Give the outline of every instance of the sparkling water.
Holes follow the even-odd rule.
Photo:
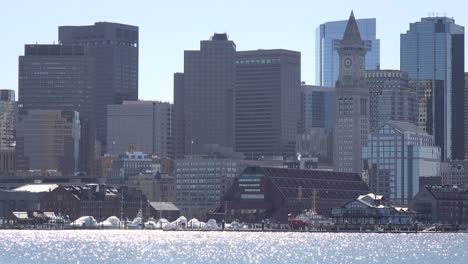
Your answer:
[[[420,263],[430,264],[443,263],[468,263],[468,234],[458,233],[430,234],[426,233],[412,234],[376,234],[312,233],[226,232],[171,231],[131,230],[73,230],[41,231],[19,230],[0,230],[0,263],[81,263],[250,263],[409,263],[413,264]]]

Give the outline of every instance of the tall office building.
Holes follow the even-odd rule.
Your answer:
[[[465,144],[465,156],[464,160],[468,160],[468,73],[465,73],[465,92],[464,99],[466,103],[464,105],[464,122]]]
[[[334,163],[336,171],[345,172],[350,172],[361,173],[361,159],[362,147],[367,144],[367,138],[369,123],[369,92],[365,77],[365,65],[364,60],[366,52],[365,42],[361,39],[358,27],[352,11],[343,37],[340,43],[339,53],[340,61],[340,74],[336,86],[336,116],[334,142]]]
[[[257,158],[261,156],[284,156],[289,157],[295,155],[295,141],[300,119],[301,67],[301,58],[299,52],[284,50],[258,50],[254,51],[244,51],[238,52],[235,64],[236,73],[235,90],[235,150],[242,153],[249,158]]]
[[[185,141],[185,129],[184,96],[185,98],[184,89],[184,73],[174,73],[174,94],[173,92],[174,100],[174,105],[173,130],[172,135],[173,133],[174,154],[175,158],[179,159],[184,158],[185,154],[186,154],[185,149],[186,142]]]
[[[454,19],[443,17],[422,18],[419,22],[411,23],[408,32],[401,34],[400,61],[400,69],[408,73],[410,79],[416,81],[426,80],[434,82],[443,81],[443,89],[439,95],[437,91],[432,91],[433,99],[432,129],[437,145],[442,148],[442,160],[464,159],[464,146],[465,142],[464,123],[464,97],[465,93],[464,74],[464,27],[456,24]],[[443,120],[435,120],[439,113],[434,111],[439,107],[442,112],[440,116]],[[442,105],[435,104],[433,100],[441,100]]]
[[[184,52],[184,74],[174,74],[174,87],[175,117],[178,130],[183,123],[183,131],[176,131],[178,140],[181,132],[183,134],[182,146],[177,147],[178,151],[177,156],[203,153],[208,147],[233,148],[233,94],[235,78],[235,65],[236,47],[233,41],[229,40],[227,34],[214,34],[211,39],[200,42],[200,50],[188,50]]]
[[[86,46],[94,60],[95,86],[96,99],[95,102],[95,110],[97,130],[97,138],[105,149],[106,145],[107,114],[106,116],[107,105],[114,104],[120,104],[125,100],[133,101],[138,100],[138,66],[139,36],[138,27],[134,26],[115,23],[103,22],[98,22],[93,25],[79,26],[59,26],[59,42],[62,44],[70,44]]]
[[[9,150],[15,148],[15,130],[17,111],[17,104],[15,100],[15,91],[13,90],[0,89],[0,150]]]
[[[369,89],[370,97],[370,132],[374,132],[389,120],[406,121],[418,125],[418,99],[416,89],[409,86],[407,73],[397,70],[372,70],[366,72],[367,85]]]
[[[80,154],[81,154],[80,161],[79,170],[91,174],[94,168],[95,146],[94,93],[94,77],[93,58],[89,56],[87,48],[83,46],[69,45],[39,45],[25,45],[25,55],[19,57],[19,84],[18,82],[20,112],[35,110],[48,110],[75,111],[79,113],[81,127]]]
[[[316,72],[315,77],[315,84],[320,86],[335,87],[336,81],[338,80],[340,63],[338,51],[340,47],[340,42],[343,37],[344,32],[347,25],[347,20],[335,21],[322,24],[316,29],[316,42],[315,49],[316,53],[315,60],[315,68]],[[374,70],[380,68],[380,40],[376,38],[376,18],[370,18],[368,19],[357,19],[356,21],[361,37],[364,42],[366,51],[365,62],[365,68],[368,70]]]
[[[367,146],[363,148],[364,178],[368,179],[369,186],[374,193],[382,194],[393,203],[405,205],[412,200],[419,190],[419,182],[422,177],[429,177],[440,176],[439,172],[440,164],[440,147],[434,146],[433,137],[425,132],[414,124],[401,121],[394,121],[390,120],[376,131],[369,135]]]
[[[335,88],[307,85],[303,84],[301,87],[301,114],[300,129],[299,133],[296,137],[296,153],[308,154],[314,157],[318,157],[319,163],[333,164],[333,134],[335,122]]]
[[[16,133],[17,137],[17,149],[16,154],[17,170],[55,170],[59,171],[62,175],[69,176],[77,172],[79,155],[80,128],[79,113],[75,111],[47,110],[21,110],[19,116]]]
[[[122,154],[130,150],[128,148],[133,148],[139,151],[161,157],[172,157],[173,152],[172,147],[172,126],[173,104],[155,101],[125,101],[120,105],[108,105],[107,116],[107,142],[109,142],[107,153],[114,155]]]
[[[429,134],[434,136],[434,144],[444,149],[445,144],[444,137],[445,118],[444,116],[445,112],[444,95],[444,81],[440,80],[410,80],[409,83],[410,89],[417,91],[418,97],[418,126]]]
[[[302,129],[305,130],[312,128],[324,128],[328,130],[333,130],[334,126],[335,114],[335,89],[330,87],[323,87],[319,86],[307,85],[303,84],[301,87],[301,121]]]

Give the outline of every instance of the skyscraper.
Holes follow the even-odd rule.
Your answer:
[[[389,120],[404,121],[418,125],[418,99],[415,87],[409,87],[407,73],[397,70],[371,70],[366,72],[366,77],[370,95],[370,132],[376,131],[378,129]]]
[[[350,172],[361,173],[361,167],[362,147],[367,144],[367,138],[369,123],[369,92],[365,77],[365,65],[364,61],[366,52],[365,42],[361,39],[358,27],[353,12],[351,12],[343,38],[340,43],[339,53],[340,61],[340,72],[335,91],[336,93],[336,113],[334,149],[334,161],[336,170],[342,172]]]
[[[315,84],[321,86],[334,87],[339,75],[340,61],[338,51],[340,46],[340,42],[343,37],[344,32],[347,25],[347,20],[335,21],[322,24],[316,29],[316,42],[315,49],[316,53],[315,60],[315,68],[316,72],[315,77]],[[364,42],[366,51],[365,62],[365,68],[368,70],[374,70],[380,68],[380,40],[376,38],[376,18],[370,18],[368,19],[358,19],[356,21],[361,37]]]
[[[297,135],[296,140],[296,153],[307,154],[318,158],[319,163],[331,165],[333,164],[333,134],[335,123],[335,112],[336,108],[335,103],[335,88],[307,85],[303,84],[301,87],[301,121],[300,134]]]
[[[172,120],[173,104],[155,101],[125,101],[120,105],[108,105],[107,116],[107,142],[110,142],[106,152],[117,156],[126,152],[130,148],[134,148],[138,151],[162,157],[172,157]]]
[[[303,126],[303,130],[306,130],[310,128],[324,128],[331,131],[334,127],[335,113],[335,88],[317,86],[309,85],[301,85],[301,123]]]
[[[103,22],[98,22],[93,25],[81,26],[59,26],[59,42],[62,44],[70,44],[86,46],[89,50],[90,55],[94,58],[95,88],[96,99],[95,102],[95,110],[97,130],[97,138],[103,146],[105,151],[107,130],[106,117],[107,105],[114,104],[120,104],[125,100],[133,101],[138,100],[138,59],[139,41],[138,27],[134,26],[115,23]]]
[[[250,158],[257,158],[261,156],[295,156],[295,141],[300,119],[301,67],[301,58],[299,52],[286,50],[257,50],[255,51],[245,51],[237,52],[236,64],[235,99],[235,150]]]
[[[369,186],[373,192],[382,194],[392,202],[405,205],[419,192],[420,177],[429,177],[440,176],[439,172],[440,160],[440,148],[435,146],[433,142],[433,137],[425,132],[414,124],[406,122],[390,120],[376,131],[369,135],[367,146],[363,148],[363,168],[367,175]]]
[[[176,131],[178,140],[183,132],[183,146],[177,146],[179,156],[203,153],[208,147],[233,148],[233,98],[235,75],[235,65],[236,47],[233,41],[229,40],[227,34],[214,34],[211,39],[200,42],[200,50],[188,50],[184,52],[184,73],[174,75],[175,121],[178,130],[183,122],[183,130]],[[184,153],[180,154],[182,148]]]
[[[0,89],[0,150],[5,150],[14,149],[15,137],[15,131],[17,108],[17,104],[15,100],[15,90],[8,90]]]
[[[56,170],[67,176],[73,175],[77,171],[79,155],[80,128],[79,113],[75,111],[45,110],[20,110],[20,113],[17,126],[17,152],[16,158],[18,170]]]
[[[443,17],[427,17],[418,22],[411,23],[408,32],[401,34],[400,61],[400,69],[408,73],[410,79],[416,81],[426,80],[434,82],[443,81],[443,89],[441,94],[435,95],[438,91],[432,91],[432,118],[433,134],[437,145],[442,148],[442,160],[464,159],[464,95],[465,86],[464,81],[464,27],[456,24],[454,19]],[[437,107],[443,112],[439,114],[442,120],[435,120],[438,113],[434,112]],[[435,103],[435,99],[443,99],[440,106]]]
[[[19,113],[27,113],[31,110],[46,110],[75,111],[79,113],[81,127],[80,152],[80,160],[79,170],[91,174],[94,168],[95,146],[94,89],[94,83],[93,58],[89,56],[87,48],[83,46],[71,45],[39,45],[25,45],[25,55],[19,57],[19,81],[18,85],[19,95],[18,103],[20,107]]]

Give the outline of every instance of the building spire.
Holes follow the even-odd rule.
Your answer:
[[[342,44],[348,45],[357,44],[361,45],[362,41],[360,33],[354,16],[354,12],[352,10],[348,21],[347,24],[344,35],[343,34]]]

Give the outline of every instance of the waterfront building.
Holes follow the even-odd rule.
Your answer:
[[[243,153],[246,157],[257,159],[263,156],[280,156],[291,157],[295,155],[295,140],[300,119],[301,69],[301,57],[299,52],[279,49],[273,50],[240,51],[236,53],[235,70],[234,110],[235,116],[235,151]]]
[[[173,155],[172,146],[172,120],[173,104],[155,101],[125,101],[118,105],[107,105],[107,140],[108,144],[107,153],[116,156],[128,151],[129,147],[134,148],[142,152],[161,157],[170,157]]]
[[[59,187],[57,184],[33,184],[35,185],[28,184],[15,188],[11,190],[4,189],[0,189],[0,218],[7,219],[13,219],[13,212],[29,212],[42,210],[41,209],[40,199],[48,193]]]
[[[31,170],[55,170],[64,175],[73,175],[78,171],[79,149],[81,126],[78,112],[72,111],[48,110],[20,110],[16,133],[16,169],[24,171]]]
[[[389,120],[406,121],[418,125],[418,98],[416,90],[412,87],[409,86],[407,73],[397,70],[372,70],[366,72],[367,85],[369,89],[370,96],[370,100],[369,104],[370,108],[370,132],[374,132]]]
[[[341,21],[336,21],[323,23],[316,29],[315,60],[315,81],[316,85],[328,87],[334,87],[339,75],[340,61],[338,52],[348,21],[343,20]],[[374,70],[380,68],[380,41],[376,36],[376,18],[368,18],[366,19],[357,19],[356,22],[358,28],[365,45],[366,52],[365,61],[365,70]]]
[[[17,104],[15,101],[15,90],[10,90],[0,89],[0,150],[9,150],[15,148],[15,131],[17,112]]]
[[[451,161],[441,162],[440,171],[441,180],[442,185],[464,185],[468,186],[468,160],[463,160],[461,161]]]
[[[408,31],[400,36],[400,69],[408,73],[409,79],[416,81],[426,80],[434,83],[442,82],[441,90],[432,89],[433,106],[431,115],[433,131],[426,131],[435,137],[435,144],[441,148],[442,160],[464,160],[465,137],[464,132],[465,122],[464,114],[465,108],[464,57],[464,27],[456,24],[454,19],[446,17],[426,17],[415,23],[411,23]]]
[[[422,211],[427,218],[422,220],[428,223],[457,226],[464,226],[468,225],[468,187],[460,185],[434,185],[430,186],[426,186],[424,192],[420,192],[415,199],[412,210]]]
[[[180,158],[185,155],[202,154],[208,145],[216,145],[222,148],[233,148],[234,130],[233,126],[234,108],[235,61],[236,51],[236,46],[233,41],[228,39],[227,34],[214,34],[210,40],[200,41],[200,50],[185,50],[184,55],[184,74],[174,74],[174,105],[176,129],[176,140],[180,145],[175,148],[180,152],[175,155]]]
[[[117,184],[124,184],[125,181],[141,173],[144,173],[148,171],[153,172],[159,171],[159,165],[154,163],[152,159],[146,154],[142,152],[138,151],[128,151],[120,155],[112,161],[112,168],[108,176],[107,181],[108,183]]]
[[[68,215],[71,220],[77,219],[82,216],[93,216],[97,221],[102,221],[111,216],[116,216],[122,219],[132,219],[136,217],[141,208],[143,217],[147,217],[149,209],[148,206],[148,201],[143,193],[139,190],[129,187],[121,187],[117,188],[110,186],[94,184],[88,184],[86,185],[72,185],[68,186],[62,185],[47,193],[39,200],[40,206],[40,210],[51,212],[62,215]]]
[[[151,201],[160,202],[170,202],[176,205],[176,177],[164,174],[163,174],[158,171],[154,172],[144,172],[129,178],[125,182],[125,186],[135,187],[137,189],[141,190],[146,197]]]
[[[367,146],[362,148],[363,166],[363,176],[368,182],[372,192],[384,195],[392,203],[400,205],[407,205],[419,191],[419,182],[422,177],[438,176],[440,165],[440,148],[434,145],[433,137],[425,132],[415,125],[411,123],[399,121],[389,121],[375,132],[369,135]]]
[[[250,165],[283,167],[283,160],[247,160],[223,158],[212,156],[192,156],[185,159],[179,159],[175,161],[175,169],[176,185],[177,205],[181,210],[182,215],[189,217],[195,217],[199,219],[204,219],[208,211],[213,209],[219,204],[227,189],[232,183],[235,178],[238,177],[244,168]]]
[[[228,222],[238,219],[242,222],[257,223],[269,218],[271,223],[287,223],[289,214],[296,215],[313,208],[319,215],[330,217],[332,213],[332,209],[338,207],[360,195],[369,193],[369,189],[365,183],[358,174],[341,172],[279,168],[273,168],[250,166],[243,170],[239,177],[234,179],[215,213],[225,216]]]
[[[96,138],[103,146],[102,151],[106,150],[107,128],[107,105],[116,104],[121,104],[124,100],[133,101],[138,100],[138,80],[139,30],[137,26],[106,22],[98,22],[93,25],[77,26],[60,26],[58,30],[59,43],[66,45],[78,45],[86,47],[93,60],[93,76],[95,83],[93,90],[95,93],[95,100],[93,100],[96,122]]]
[[[365,77],[365,67],[364,60],[366,52],[365,43],[361,38],[359,30],[353,13],[351,13],[343,38],[340,43],[340,47],[338,52],[340,59],[340,74],[335,88],[336,98],[336,104],[334,138],[334,163],[336,171],[361,173],[361,148],[367,144],[367,138],[369,122],[369,92]]]
[[[407,207],[399,207],[386,204],[385,200],[383,195],[378,195],[371,193],[365,195],[361,195],[356,199],[347,203],[339,208],[334,208],[332,212],[334,224],[344,225],[358,225],[361,227],[365,225],[392,225],[397,226],[404,225],[408,226],[412,225],[414,221],[414,217],[417,213],[411,210]]]
[[[95,146],[94,112],[94,84],[92,58],[89,54],[87,47],[72,45],[25,45],[24,56],[19,56],[19,72],[18,89],[19,93],[18,104],[21,106],[19,111],[42,110],[71,111],[75,111],[79,113],[81,128],[80,150],[81,156],[79,161],[80,165],[78,170],[88,174],[92,174],[94,168]],[[45,155],[53,155],[53,153],[45,153]]]

